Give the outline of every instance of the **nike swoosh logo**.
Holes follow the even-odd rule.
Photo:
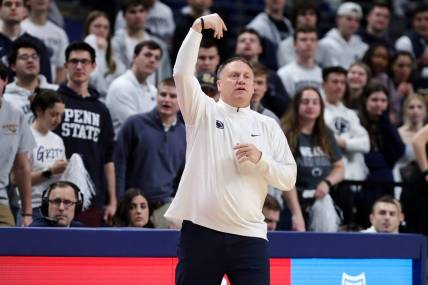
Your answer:
[[[260,134],[251,134],[251,138],[252,137],[260,136]]]

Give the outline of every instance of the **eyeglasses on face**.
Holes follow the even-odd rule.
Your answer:
[[[35,53],[31,54],[22,54],[17,56],[17,58],[18,60],[27,61],[30,59],[37,60],[39,59],[39,55]]]
[[[68,60],[68,64],[69,63],[76,66],[80,63],[81,64],[83,65],[81,66],[86,66],[92,63],[93,62],[89,59],[84,59],[72,58]]]
[[[68,208],[77,203],[77,202],[66,199],[63,199],[57,198],[55,199],[50,199],[49,202],[57,207],[60,207],[61,203],[64,205],[64,208]]]

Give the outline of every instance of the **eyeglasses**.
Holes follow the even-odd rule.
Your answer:
[[[55,205],[56,207],[60,207],[61,203],[63,204],[66,209],[77,203],[77,202],[72,201],[67,199],[65,199],[55,198],[57,199],[49,200],[50,203]]]
[[[83,59],[71,58],[73,59],[69,59],[68,62],[69,63],[76,66],[80,63],[81,64],[83,65],[81,66],[86,66],[90,64],[91,63],[93,62],[89,59]]]
[[[28,54],[22,54],[17,56],[17,58],[18,60],[27,61],[30,59],[37,60],[39,59],[39,55],[35,53],[31,54],[32,55]]]

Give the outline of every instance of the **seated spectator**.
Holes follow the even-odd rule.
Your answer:
[[[85,25],[85,42],[92,46],[96,53],[96,68],[91,74],[90,83],[100,94],[100,99],[104,100],[107,95],[107,91],[112,81],[118,77],[126,71],[126,66],[113,55],[111,39],[111,25],[107,15],[103,12],[97,10],[90,12],[86,18]]]
[[[380,197],[386,195],[393,195],[393,189],[392,184],[394,181],[392,170],[395,164],[403,154],[405,148],[397,129],[390,121],[388,115],[388,110],[389,98],[386,88],[378,82],[372,81],[367,86],[363,94],[359,116],[362,124],[368,132],[370,141],[370,150],[364,157],[369,173],[365,180],[366,184],[356,197],[356,205],[358,210],[356,215],[357,223],[364,228],[369,225],[368,218],[374,201]]]
[[[400,225],[404,220],[404,216],[402,212],[400,202],[392,197],[390,196],[383,196],[376,200],[373,205],[371,213],[369,219],[370,219],[371,227],[365,230],[360,231],[366,233],[391,233],[398,234]]]
[[[42,194],[41,217],[35,220],[30,226],[33,227],[81,227],[85,225],[73,219],[82,212],[83,200],[83,196],[78,187],[74,183],[67,181],[58,181],[51,184]]]
[[[296,160],[298,172],[296,184],[296,191],[288,191],[283,194],[288,201],[298,201],[302,209],[306,224],[309,225],[309,212],[316,199],[324,198],[333,188],[337,184],[342,181],[344,174],[344,163],[340,149],[332,133],[326,125],[324,121],[324,102],[319,91],[312,87],[305,87],[298,91],[292,101],[292,105],[282,119],[282,128],[286,135],[292,152]],[[295,207],[289,207],[294,217],[301,209],[292,209]],[[298,221],[299,225],[303,221]]]
[[[216,102],[220,99],[220,95],[217,88],[217,77],[215,73],[206,72],[202,72],[202,73],[197,74],[197,78],[201,86],[202,91],[211,98],[213,98]]]
[[[50,64],[52,77],[52,81],[58,84],[63,82],[66,79],[64,65],[65,61],[64,52],[69,43],[67,35],[64,29],[51,22],[48,18],[50,3],[53,0],[46,0],[42,1],[38,0],[28,0],[24,2],[29,9],[29,17],[22,21],[21,25],[24,30],[33,36],[43,41],[50,53]]]
[[[168,228],[171,223],[165,219],[163,215],[171,203],[177,189],[185,163],[186,147],[186,135],[184,123],[176,117],[179,110],[176,87],[173,78],[162,80],[158,87],[157,106],[149,112],[131,116],[124,124],[118,135],[114,156],[115,160],[118,196],[123,195],[125,189],[134,188],[144,189],[146,197],[153,212],[151,219],[156,228]]]
[[[14,81],[7,85],[5,91],[4,98],[12,104],[15,108],[20,109],[28,120],[29,124],[31,124],[33,120],[33,114],[30,107],[30,98],[37,88],[41,88],[54,90],[58,90],[58,85],[48,83],[44,75],[40,74],[40,51],[38,46],[32,42],[23,38],[15,41],[12,46],[13,46],[11,52],[8,56],[8,60],[11,68],[16,74]]]
[[[130,227],[151,228],[153,227],[150,221],[150,211],[149,204],[145,196],[141,190],[136,188],[129,188],[124,194],[120,202],[119,201],[118,209],[113,219],[113,226],[122,227]]]
[[[358,111],[359,107],[359,104],[361,100],[360,98],[362,94],[365,87],[371,78],[371,71],[369,67],[365,64],[361,62],[357,61],[350,66],[347,73],[347,91],[344,97],[344,102],[345,106],[353,110]]]
[[[132,67],[112,82],[108,90],[106,100],[106,104],[109,109],[112,119],[116,138],[122,125],[129,116],[150,111],[156,104],[156,87],[148,81],[148,77],[155,73],[158,68],[162,52],[160,47],[155,41],[144,41],[135,46],[134,55],[132,62]]]
[[[276,230],[279,221],[281,208],[279,203],[278,202],[274,197],[269,194],[266,197],[262,210],[262,212],[265,217],[265,223],[266,221],[268,231],[272,231]]]
[[[361,59],[368,47],[356,33],[359,27],[361,19],[363,15],[361,7],[359,4],[352,2],[344,2],[339,7],[336,16],[336,28],[331,29],[319,43],[319,48],[323,53],[323,57],[319,63],[321,67],[337,66],[341,66],[347,69],[354,62],[359,59]]]
[[[64,114],[65,106],[62,97],[55,91],[44,89],[38,89],[34,97],[31,102],[31,109],[35,118],[31,126],[31,130],[36,141],[37,146],[32,151],[29,157],[32,169],[31,175],[32,189],[32,197],[33,219],[40,217],[40,207],[42,203],[42,193],[51,184],[59,179],[59,175],[63,173],[67,165],[66,155],[63,140],[56,134],[52,132],[60,123]]]

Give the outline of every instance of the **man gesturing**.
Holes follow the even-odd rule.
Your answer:
[[[177,88],[179,105],[186,125],[187,139],[186,164],[177,193],[165,216],[174,222],[183,221],[178,250],[179,263],[176,270],[176,284],[219,284],[225,273],[233,285],[238,284],[269,284],[269,259],[267,249],[267,228],[262,211],[268,184],[280,189],[287,190],[293,189],[296,178],[296,165],[284,135],[279,126],[274,120],[251,110],[249,105],[254,89],[253,83],[254,75],[250,64],[243,58],[232,58],[226,61],[219,67],[217,86],[221,97],[217,103],[203,93],[194,73],[203,29],[213,29],[215,38],[221,38],[226,27],[222,19],[215,13],[197,19],[187,35],[179,51],[174,69],[174,77]]]

